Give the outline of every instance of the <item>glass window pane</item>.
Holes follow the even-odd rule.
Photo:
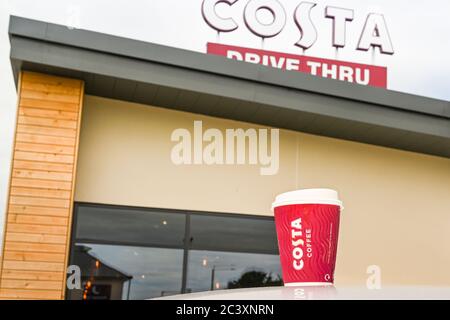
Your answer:
[[[148,210],[129,209],[121,207],[108,207],[78,205],[77,209],[76,234],[76,238],[86,241],[97,241],[130,244],[170,247],[182,247],[185,231],[185,214],[160,212]]]
[[[93,299],[100,300],[111,299],[115,300],[126,299],[145,299],[176,294],[180,294],[181,286],[183,253],[183,249],[176,249],[140,247],[82,243],[77,243],[72,252],[71,264],[79,266],[81,270],[82,290],[68,290],[68,299]]]
[[[263,219],[255,217],[241,217],[193,214],[191,217],[191,224],[190,228],[192,240],[192,248],[200,250],[227,251],[244,252],[263,253],[278,254],[277,238],[273,219]]]
[[[78,204],[76,208],[75,241],[71,255],[71,264],[80,266],[82,275],[82,290],[68,290],[67,299],[144,299],[181,293],[183,268],[184,240],[187,214],[144,209],[108,206]],[[189,227],[191,240],[188,255],[186,292],[260,286],[282,285],[275,226],[273,219],[250,216],[191,213]]]
[[[268,286],[277,286],[282,285],[281,274],[281,269],[278,255],[243,253],[191,250],[189,253],[187,290],[191,292],[196,292],[210,290]]]

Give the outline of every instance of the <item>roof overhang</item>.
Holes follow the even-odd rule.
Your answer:
[[[222,57],[193,52],[85,30],[73,29],[60,25],[11,16],[9,30],[11,46],[11,61],[16,82],[21,69],[81,79],[85,81],[85,93],[94,95],[254,123],[417,152],[450,158],[450,102],[329,79],[226,59]]]

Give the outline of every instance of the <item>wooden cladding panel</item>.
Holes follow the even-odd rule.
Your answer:
[[[58,145],[69,146],[73,146],[75,141],[73,138],[69,138],[53,136],[36,135],[32,134],[22,133],[16,133],[16,141],[23,142],[29,142],[39,144],[49,144]]]
[[[28,271],[22,270],[18,271],[14,270],[8,270],[3,274],[4,279],[19,280],[29,280],[52,281],[62,281],[64,276],[63,272],[39,271]]]
[[[0,299],[63,299],[65,291],[65,269],[67,265],[70,238],[74,185],[83,94],[83,81],[29,72],[22,72],[19,82],[18,110],[6,220],[3,254],[0,261]]]
[[[29,224],[45,225],[56,226],[67,226],[68,224],[68,218],[64,218],[47,216],[40,216],[26,215],[24,214],[20,215],[14,214],[10,214],[8,217],[8,223]]]
[[[65,251],[65,244],[47,244],[41,243],[21,242],[17,242],[11,241],[6,245],[5,246],[5,250],[19,251],[28,252],[59,253],[64,253]]]
[[[21,196],[40,197],[40,196],[48,198],[65,199],[70,199],[70,191],[65,190],[43,189],[39,189],[23,187],[11,187],[10,192],[11,195]]]
[[[50,119],[57,120],[72,120],[77,121],[78,117],[78,113],[74,112],[56,110],[52,110],[36,108],[32,108],[22,107],[18,114],[21,116],[25,116]]]
[[[77,122],[72,120],[68,120],[54,119],[46,117],[35,117],[28,115],[19,115],[18,122],[19,124],[45,126],[59,128],[66,128],[76,130],[77,126]]]
[[[14,205],[10,204],[8,208],[8,212],[10,213],[17,214],[38,215],[55,216],[63,217],[67,217],[70,215],[69,214],[65,208],[56,208],[41,206],[36,206],[26,205],[28,206],[20,205]]]
[[[39,170],[44,171],[65,172],[71,172],[72,165],[68,164],[54,163],[49,163],[37,161],[23,160],[16,160],[18,159],[14,160],[13,167],[16,169],[22,169]]]
[[[52,300],[61,299],[60,294],[60,290],[32,290],[28,289],[24,290],[18,289],[0,288],[0,296],[2,299],[23,300],[41,300],[43,299],[48,300]]]

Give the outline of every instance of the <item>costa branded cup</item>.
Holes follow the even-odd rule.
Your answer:
[[[338,237],[340,213],[343,207],[336,191],[329,189],[303,189],[279,194],[272,205],[274,212],[278,242],[283,278],[285,286],[293,286],[332,285],[334,281],[334,274]]]

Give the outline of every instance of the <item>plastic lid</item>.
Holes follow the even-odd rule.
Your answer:
[[[342,202],[339,199],[337,191],[331,189],[319,188],[314,189],[302,189],[283,193],[278,195],[272,205],[272,210],[276,207],[285,205],[300,204],[328,204],[340,206],[340,210],[344,210]]]

